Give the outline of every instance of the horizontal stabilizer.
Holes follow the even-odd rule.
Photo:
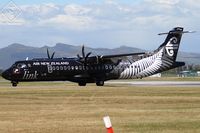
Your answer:
[[[175,33],[177,34],[177,33],[181,34],[180,33],[182,34],[187,33],[195,33],[197,31],[181,31],[183,32],[177,31],[169,31],[171,32],[160,33],[157,35],[163,35]]]
[[[184,66],[185,64],[185,62],[175,62],[173,66],[172,65],[172,69],[178,67]]]

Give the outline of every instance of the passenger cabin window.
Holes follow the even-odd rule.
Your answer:
[[[108,68],[108,66],[106,64],[105,67],[106,71]]]
[[[12,67],[16,67],[16,64],[13,64]]]
[[[67,70],[67,66],[64,66],[64,70]]]
[[[70,70],[70,66],[67,66],[67,70]]]
[[[75,66],[75,69],[78,70],[78,66]]]
[[[109,69],[112,70],[112,65],[109,65]]]
[[[82,66],[79,66],[79,70],[82,70]]]

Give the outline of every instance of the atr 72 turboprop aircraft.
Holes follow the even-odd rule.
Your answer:
[[[83,45],[82,50],[82,56],[79,55],[75,58],[54,58],[54,52],[50,57],[49,51],[47,51],[48,58],[39,58],[30,60],[18,61],[14,63],[11,67],[2,73],[2,75],[5,79],[10,80],[13,86],[17,86],[18,82],[33,81],[68,81],[77,82],[80,86],[84,86],[88,83],[96,83],[97,86],[103,86],[105,81],[113,79],[133,79],[146,77],[171,69],[185,65],[185,62],[177,62],[176,59],[181,39],[183,33],[189,33],[189,31],[183,31],[183,27],[177,27],[166,33],[160,33],[159,35],[168,34],[163,44],[160,45],[154,52],[134,53],[123,54],[111,55],[91,56],[91,52],[86,54]]]

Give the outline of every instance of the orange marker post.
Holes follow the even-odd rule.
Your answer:
[[[114,133],[111,122],[109,116],[106,116],[103,118],[105,126],[107,129],[107,133]]]

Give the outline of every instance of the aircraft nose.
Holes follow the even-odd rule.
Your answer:
[[[10,79],[10,75],[8,70],[7,70],[2,73],[2,77],[8,80]]]

